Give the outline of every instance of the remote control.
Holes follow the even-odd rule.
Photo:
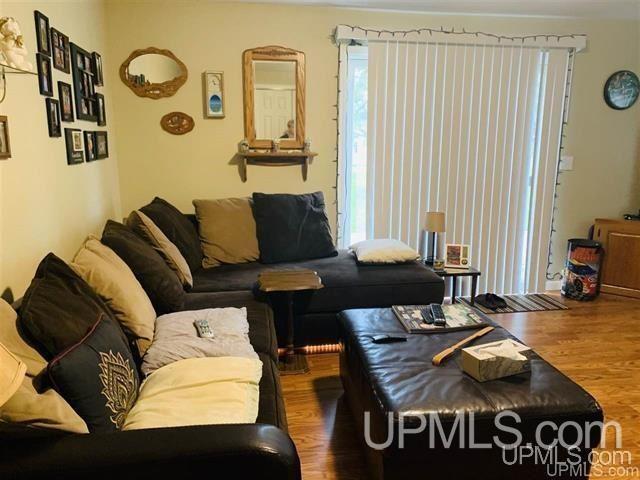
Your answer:
[[[207,320],[201,319],[194,321],[194,326],[196,327],[199,337],[206,338],[213,338],[214,335]]]
[[[443,310],[440,304],[430,304],[431,313],[435,326],[446,326],[446,318]]]
[[[382,334],[384,335],[375,335],[371,337],[374,343],[379,344],[392,343],[399,342],[403,342],[407,341],[407,337],[397,336],[386,335]]]

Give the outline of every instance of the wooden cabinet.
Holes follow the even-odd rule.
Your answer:
[[[600,279],[601,283],[601,292],[640,298],[640,221],[603,219],[595,219],[594,239],[602,244],[604,249],[604,255]]]

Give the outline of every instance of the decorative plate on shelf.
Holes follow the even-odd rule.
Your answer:
[[[640,91],[640,82],[636,74],[627,70],[621,70],[611,75],[607,81],[604,88],[604,95],[606,103],[613,109],[622,110],[626,109],[632,106],[638,98]]]

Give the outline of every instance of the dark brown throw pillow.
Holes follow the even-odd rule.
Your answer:
[[[101,241],[115,252],[129,267],[149,297],[158,315],[174,312],[183,309],[185,294],[182,284],[177,275],[173,272],[162,258],[152,247],[125,225],[109,220],[104,227]]]
[[[52,385],[86,423],[90,432],[108,433],[120,430],[129,411],[137,399],[140,380],[134,360],[125,337],[116,321],[105,316],[101,315],[94,323],[88,333],[75,344],[50,362],[47,371]]]
[[[199,236],[198,232],[194,224],[181,212],[171,204],[163,199],[156,197],[151,203],[139,209],[152,220],[155,224],[179,250],[187,262],[192,272],[202,268],[203,253],[201,248]]]
[[[67,349],[83,338],[102,315],[115,321],[108,307],[84,280],[77,275],[65,262],[50,252],[41,262],[32,281],[23,298],[19,311],[19,326],[46,359],[50,359]]]
[[[254,210],[261,263],[272,263],[312,259],[333,256],[337,255],[325,209],[325,205],[322,191],[303,195],[253,193]]]

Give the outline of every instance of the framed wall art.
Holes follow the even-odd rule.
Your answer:
[[[65,139],[67,155],[67,163],[70,165],[82,163],[84,162],[83,145],[83,140],[82,131],[78,129],[65,128]]]
[[[45,101],[46,105],[48,128],[49,133],[49,137],[61,137],[61,127],[60,110],[60,106],[58,100],[47,98]]]
[[[107,122],[106,121],[105,98],[104,100],[104,95],[97,93],[95,94],[96,100],[96,106],[97,122],[98,126],[106,126]]]
[[[108,147],[108,136],[106,131],[95,131],[96,149],[96,159],[103,159],[108,158],[109,154]]]
[[[94,73],[92,67],[92,58],[90,53],[71,42],[71,53],[74,93],[76,116],[77,120],[97,121],[97,109],[95,93]]]
[[[60,101],[61,120],[64,122],[73,122],[74,120],[73,106],[72,91],[71,85],[64,82],[59,81],[58,83],[59,103]]]
[[[96,52],[92,52],[92,68],[94,75],[94,84],[97,86],[103,86],[104,84],[103,70],[102,59],[100,55]]]
[[[224,80],[222,71],[205,71],[203,74],[203,82],[204,112],[205,118],[225,118],[224,88]]]
[[[69,38],[54,28],[51,28],[51,34],[50,41],[52,53],[53,67],[65,73],[70,73],[70,55]]]
[[[38,52],[47,56],[51,56],[51,47],[49,35],[49,19],[43,14],[39,11],[35,10],[34,13],[36,33],[37,45],[37,50]]]
[[[53,96],[53,88],[51,67],[51,63],[50,58],[40,53],[36,54],[37,61],[38,81],[40,94],[46,96]]]
[[[86,161],[89,162],[93,161],[97,159],[96,150],[96,137],[95,132],[87,131],[83,131],[84,139],[84,145],[85,149]]]
[[[0,115],[0,159],[6,159],[11,158],[11,154],[9,134],[8,120],[6,116]]]

